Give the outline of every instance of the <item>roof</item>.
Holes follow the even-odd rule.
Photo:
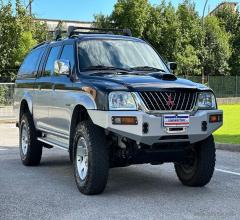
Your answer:
[[[54,32],[57,27],[61,24],[63,29],[67,29],[70,26],[79,26],[90,27],[94,26],[94,22],[82,21],[70,20],[54,19],[36,18],[34,20],[35,22],[46,23],[49,32]]]

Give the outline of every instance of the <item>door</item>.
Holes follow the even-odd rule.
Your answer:
[[[54,131],[68,136],[69,134],[71,120],[72,108],[71,103],[73,103],[73,97],[72,84],[71,77],[66,75],[54,75],[53,78],[53,101],[54,105],[51,105],[50,109],[49,110],[49,118],[51,126]],[[67,44],[63,46],[63,49],[60,56],[60,59],[68,60],[70,63],[70,74],[74,74],[75,70],[75,64],[74,45],[72,44]]]
[[[34,107],[35,111],[34,111],[36,123],[37,128],[41,130],[48,129],[46,130],[51,130],[51,128],[49,118],[49,109],[53,103],[52,91],[53,85],[54,62],[56,60],[57,60],[60,53],[61,45],[54,45],[56,46],[51,46],[48,51],[48,55],[47,57],[40,76],[36,80],[36,90],[35,94],[36,98],[35,106]]]

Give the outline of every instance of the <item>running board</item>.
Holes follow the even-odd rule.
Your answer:
[[[41,142],[45,143],[54,147],[55,147],[68,151],[68,147],[67,146],[63,146],[59,144],[54,143],[50,141],[46,140],[43,138],[38,137],[37,140]]]

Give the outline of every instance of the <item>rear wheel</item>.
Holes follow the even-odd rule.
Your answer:
[[[37,142],[36,130],[33,121],[32,117],[29,112],[25,113],[24,113],[22,117],[20,122],[19,133],[19,139],[20,155],[22,163],[27,166],[35,166],[39,164],[41,159],[42,153],[42,145],[38,140]]]
[[[103,192],[107,183],[109,166],[109,160],[107,144],[105,138],[105,134],[103,129],[95,125],[89,120],[79,123],[76,129],[73,146],[73,154],[74,174],[76,183],[78,188],[80,192],[87,195],[96,194]]]
[[[175,167],[176,173],[179,179],[184,185],[191,186],[200,187],[205,185],[209,183],[211,179],[214,172],[215,164],[215,146],[213,136],[211,135],[206,139],[200,142],[196,143],[189,153],[188,158],[187,160],[182,163],[175,163]]]

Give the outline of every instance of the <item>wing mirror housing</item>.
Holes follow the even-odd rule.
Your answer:
[[[168,62],[167,64],[169,69],[173,71],[175,71],[177,68],[177,63],[175,62]]]
[[[61,60],[56,60],[54,63],[54,74],[57,76],[64,75],[68,76],[70,75],[71,65],[70,67],[70,62],[69,60],[59,59]]]

